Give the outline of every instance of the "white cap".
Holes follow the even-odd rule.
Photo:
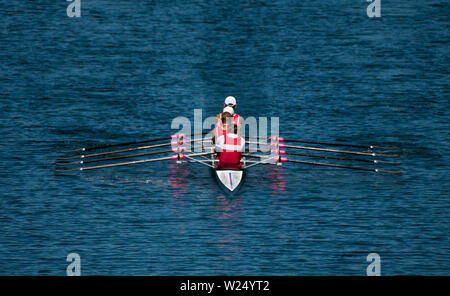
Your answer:
[[[232,116],[234,113],[234,109],[232,107],[228,106],[223,109],[223,113],[227,112],[231,114]]]
[[[236,99],[232,96],[228,96],[225,100],[224,104],[227,105],[237,106],[236,105]]]

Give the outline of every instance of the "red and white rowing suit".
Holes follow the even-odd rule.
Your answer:
[[[238,168],[238,169],[242,168],[241,159],[241,155],[245,148],[245,140],[237,135],[235,134],[227,134],[226,127],[224,127],[220,119],[217,129],[218,137],[216,141],[216,152],[218,152],[218,168],[221,169]],[[233,117],[232,123],[237,125],[239,121],[239,115],[235,114]]]
[[[217,133],[217,138],[226,134],[226,127],[223,126],[222,120],[221,113],[217,115],[218,120]],[[240,119],[238,114],[234,114],[232,119],[232,123],[237,126],[239,125],[239,121]]]

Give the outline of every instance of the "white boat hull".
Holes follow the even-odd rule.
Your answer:
[[[221,170],[215,170],[215,175],[218,182],[225,190],[231,193],[236,192],[242,183],[244,175],[244,170],[219,169]]]

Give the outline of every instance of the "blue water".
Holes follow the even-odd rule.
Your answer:
[[[82,275],[366,275],[366,256],[373,252],[380,254],[382,275],[445,275],[450,273],[449,134],[449,1],[382,1],[382,18],[370,19],[366,14],[367,1],[229,1],[126,1],[82,0],[82,18],[66,17],[67,1],[8,1],[0,2],[0,135],[0,275],[66,275],[66,256],[73,251],[80,255]],[[294,164],[255,167],[248,172],[242,192],[229,198],[220,191],[209,170],[195,164],[152,163],[87,172],[70,176],[56,176],[54,163],[61,150],[96,144],[139,140],[170,135],[172,119],[180,115],[193,119],[195,109],[202,109],[204,116],[215,116],[227,95],[235,95],[241,116],[280,117],[280,134],[290,138],[399,146],[402,176]]]

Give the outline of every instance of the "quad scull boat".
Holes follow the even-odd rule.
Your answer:
[[[211,169],[220,187],[227,193],[237,193],[242,186],[246,170],[253,166],[266,164],[279,166],[287,162],[291,163],[342,168],[362,171],[397,174],[402,172],[383,169],[380,165],[397,165],[401,163],[386,160],[384,159],[399,156],[391,153],[379,153],[375,150],[394,150],[394,147],[383,147],[371,145],[366,146],[353,144],[310,141],[295,139],[291,140],[280,137],[263,138],[259,137],[245,137],[249,140],[246,144],[253,144],[258,148],[254,151],[248,151],[242,155],[242,168],[236,169],[218,168],[217,154],[212,144],[210,134],[203,138],[206,133],[196,134],[187,136],[181,133],[177,133],[168,137],[122,143],[101,145],[76,149],[62,152],[64,155],[58,158],[55,164],[57,174],[63,174],[71,172],[83,171],[163,161],[198,163]],[[136,158],[159,154],[173,154],[165,157],[139,159],[126,162],[116,162],[121,159]],[[342,164],[325,162],[314,162],[307,159],[318,158],[346,161]],[[201,144],[201,152],[191,152],[188,146],[189,144]],[[299,150],[307,150],[323,154],[311,154],[286,151],[285,148]],[[349,166],[348,162],[370,163],[372,167]],[[312,144],[321,146],[303,146],[285,145],[284,142]],[[136,151],[153,149],[163,147],[167,149],[140,153],[133,153]],[[331,149],[326,146],[345,146],[346,150]],[[139,145],[157,142],[166,141],[169,142],[139,146]],[[298,157],[292,159],[285,156],[292,155]],[[350,155],[353,157],[341,157],[342,154]],[[359,148],[359,151],[347,150]],[[117,147],[125,147],[114,151]]]

